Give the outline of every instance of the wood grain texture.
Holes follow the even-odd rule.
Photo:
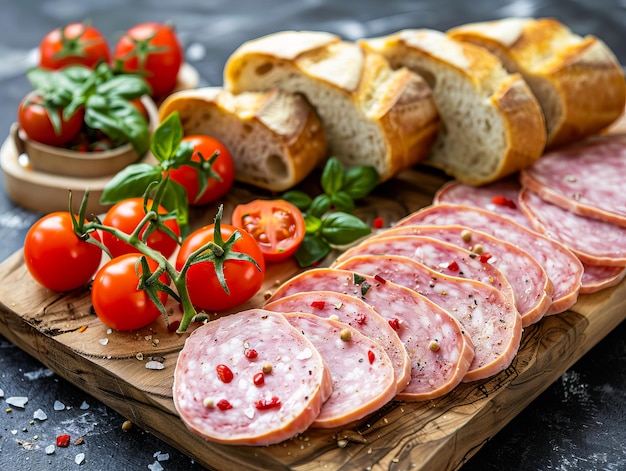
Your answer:
[[[461,385],[444,397],[432,401],[417,403],[392,402],[370,417],[342,430],[309,430],[294,439],[269,447],[226,446],[208,442],[188,431],[178,417],[173,404],[171,389],[176,358],[188,334],[179,335],[168,331],[162,318],[148,328],[130,333],[108,331],[91,311],[88,289],[62,294],[53,293],[37,285],[30,277],[23,262],[22,252],[18,251],[0,265],[0,334],[65,378],[140,426],[160,437],[208,468],[259,470],[273,469],[314,470],[382,469],[447,470],[457,469],[517,414],[626,317],[626,283],[591,295],[584,295],[569,312],[547,318],[524,330],[520,351],[508,369],[487,380]],[[387,225],[430,203],[434,192],[444,181],[439,174],[421,170],[407,172],[384,184],[358,208],[358,214],[367,222],[381,216]],[[297,272],[294,262],[270,266],[263,289],[244,307],[262,306],[265,292]],[[192,211],[193,227],[211,223],[215,208]],[[227,215],[236,202],[251,199],[252,194],[246,188],[235,188],[225,208]],[[163,370],[150,370],[144,366],[153,358],[164,365]],[[170,304],[171,320],[180,315],[177,305]]]

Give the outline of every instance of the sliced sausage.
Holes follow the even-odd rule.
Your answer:
[[[587,265],[583,263],[584,269],[580,293],[583,294],[588,294],[597,292],[616,285],[622,281],[626,275],[626,267],[614,267]]]
[[[306,291],[277,299],[265,305],[264,309],[279,312],[301,312],[310,313],[321,317],[334,318],[349,325],[378,343],[385,351],[391,360],[397,385],[397,393],[407,386],[410,380],[411,367],[409,356],[398,336],[386,320],[381,316],[368,304],[358,298],[341,293],[329,291]]]
[[[579,294],[583,272],[583,266],[579,259],[568,249],[562,244],[516,223],[509,219],[484,209],[470,206],[445,203],[426,207],[414,213],[399,221],[397,225],[434,224],[461,224],[486,233],[516,245],[533,256],[544,269],[552,282],[554,289],[551,306],[546,315],[559,313],[568,309],[576,303]]]
[[[281,314],[259,309],[251,309],[206,323],[191,333],[179,355],[174,373],[173,396],[175,406],[182,420],[189,429],[205,438],[221,443],[247,445],[266,445],[278,443],[306,430],[316,419],[324,403],[331,394],[332,380],[329,370],[313,344],[288,322]],[[262,384],[256,379],[260,373],[264,376]]]
[[[419,401],[432,399],[446,394],[459,384],[467,372],[474,355],[472,342],[459,323],[452,315],[426,298],[413,291],[390,282],[382,283],[369,276],[360,276],[351,271],[323,268],[317,268],[305,271],[287,281],[276,290],[270,301],[299,292],[321,290],[329,290],[347,294],[362,299],[369,304],[394,327],[405,347],[411,360],[411,381],[405,389],[397,395],[398,400]]]
[[[304,313],[285,313],[284,315],[290,324],[299,330],[317,349],[328,366],[333,381],[331,396],[324,404],[312,427],[325,428],[340,427],[360,419],[376,411],[393,399],[396,394],[396,387],[394,371],[389,358],[381,346],[347,324],[335,320]]]
[[[463,381],[468,382],[490,377],[509,367],[519,348],[522,331],[522,320],[515,306],[498,290],[483,283],[456,277],[449,277],[407,257],[387,255],[360,255],[344,260],[338,267],[390,281],[416,291],[443,308],[457,318],[472,340],[475,352],[474,358]]]

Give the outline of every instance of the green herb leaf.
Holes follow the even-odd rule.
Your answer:
[[[367,196],[376,186],[378,184],[379,176],[375,168],[371,166],[357,166],[348,169],[345,173],[344,183],[342,189],[355,200]]]
[[[291,190],[282,194],[281,198],[295,205],[301,212],[306,212],[310,206],[312,202],[312,198],[307,194],[301,191],[297,190]]]
[[[369,226],[356,216],[341,212],[330,213],[322,222],[321,233],[322,238],[331,244],[340,246],[348,244],[366,235],[370,234],[371,230]]]
[[[307,214],[304,218],[305,222],[305,234],[313,234],[319,232],[322,226],[322,220],[318,217],[311,214]]]
[[[303,241],[296,251],[294,255],[300,267],[304,268],[308,267],[321,260],[330,253],[331,248],[328,243],[316,235],[310,234],[305,234]]]
[[[327,161],[323,170],[321,178],[321,185],[324,192],[328,195],[334,194],[342,188],[344,181],[344,170],[342,165],[336,157],[330,157]]]
[[[329,196],[325,194],[322,194],[315,197],[312,202],[309,208],[308,213],[317,217],[322,217],[330,208],[331,204],[331,200]]]
[[[185,188],[180,184],[172,180],[168,180],[161,203],[165,208],[176,213],[176,218],[183,237],[188,236],[189,226],[188,228],[189,220],[188,202]]]
[[[161,162],[173,158],[176,154],[184,135],[181,121],[178,112],[174,112],[165,118],[158,127],[153,134],[150,148],[154,156]]]
[[[350,213],[354,212],[355,206],[354,201],[350,195],[344,191],[340,191],[330,196],[331,205],[336,209],[334,210]]]
[[[100,95],[121,97],[130,100],[151,94],[151,89],[147,82],[144,79],[137,75],[129,75],[125,74],[116,76],[107,81],[97,85],[96,89],[96,93]]]
[[[116,174],[105,186],[100,201],[103,204],[113,204],[127,198],[143,196],[146,190],[151,183],[160,181],[162,178],[162,173],[158,167],[147,163],[138,163],[130,165]]]

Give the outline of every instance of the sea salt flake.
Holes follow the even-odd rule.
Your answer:
[[[308,359],[312,357],[313,353],[310,348],[307,348],[302,351],[296,356],[296,359],[301,360],[303,360]]]
[[[108,328],[106,332],[108,335],[112,334],[112,329],[110,328],[109,329]]]
[[[164,469],[162,465],[157,461],[155,461],[155,462],[147,466],[150,471],[163,471]]]
[[[109,340],[108,338],[103,338],[99,340],[99,343],[104,346],[108,344]]]
[[[55,445],[50,444],[52,445],[48,445],[45,449],[46,454],[49,455],[53,454],[55,451]]]
[[[25,377],[31,381],[39,379],[46,378],[50,377],[54,375],[54,372],[48,368],[40,368],[40,369],[32,371],[26,372],[24,374]]]
[[[149,361],[145,364],[145,368],[147,369],[156,370],[160,370],[164,369],[164,367],[163,363],[157,361],[151,360],[153,361]]]
[[[157,460],[158,461],[160,462],[169,460],[170,456],[169,453],[165,453],[157,452],[159,453],[155,456]]]
[[[55,411],[60,411],[66,409],[66,408],[65,404],[58,400],[55,400],[54,405],[53,407]]]
[[[85,454],[83,453],[78,453],[75,457],[75,463],[78,465],[82,464],[85,460]]]
[[[46,413],[41,409],[38,409],[34,412],[33,417],[33,418],[38,420],[43,421],[47,419],[48,418]]]
[[[85,401],[83,401],[79,408],[82,410],[86,410],[90,408],[89,404]]]
[[[28,401],[28,397],[18,396],[14,396],[6,399],[6,403],[11,406],[15,407],[24,408]]]
[[[1,388],[0,390],[0,398],[3,398],[4,396],[4,392]]]

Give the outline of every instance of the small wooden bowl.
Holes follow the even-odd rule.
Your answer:
[[[113,175],[127,166],[140,160],[143,156],[138,156],[130,144],[126,144],[111,150],[99,152],[82,152],[46,145],[32,140],[17,126],[12,126],[11,132],[18,154],[27,154],[32,170],[50,174],[81,178],[93,178]],[[150,122],[150,132],[152,133],[156,127],[158,120],[158,110],[153,100],[148,97],[143,97],[142,102],[147,111]]]

